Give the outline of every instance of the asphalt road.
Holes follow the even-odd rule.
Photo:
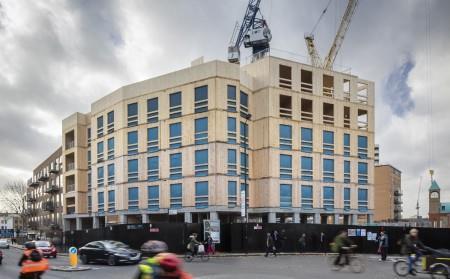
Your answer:
[[[185,263],[184,266],[187,271],[194,275],[194,278],[207,279],[222,279],[229,278],[238,279],[243,278],[250,279],[254,278],[261,279],[268,279],[303,278],[307,279],[324,278],[349,279],[353,278],[376,279],[390,279],[395,278],[392,267],[392,262],[379,262],[374,259],[369,258],[366,262],[366,271],[361,274],[355,274],[346,269],[337,272],[331,271],[326,262],[325,256],[315,255],[304,255],[300,256],[282,256],[266,258],[260,256],[211,258],[209,262],[200,262],[198,259],[191,263]],[[71,272],[49,271],[42,277],[46,279],[65,278],[126,279],[133,277],[137,269],[137,265],[125,265],[110,267],[106,265],[91,265],[92,270],[79,272]],[[17,264],[22,251],[12,248],[8,250],[3,250],[4,254],[4,263],[0,267],[0,279],[17,278],[19,273],[19,268]],[[50,259],[50,265],[68,265],[68,258],[62,256],[55,259]],[[422,276],[416,278],[431,278],[428,276]]]

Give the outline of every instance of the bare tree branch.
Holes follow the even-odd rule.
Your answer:
[[[2,201],[4,209],[5,210],[10,213],[15,213],[19,214],[23,216],[25,213],[25,204],[23,198],[27,191],[27,184],[23,181],[17,180],[8,182],[3,185],[0,185],[0,200]]]

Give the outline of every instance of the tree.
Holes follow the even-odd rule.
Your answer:
[[[18,180],[14,180],[16,181],[11,181],[7,182],[3,185],[0,186],[0,200],[3,206],[3,210],[5,210],[10,213],[15,213],[19,214],[21,218],[22,224],[24,224],[26,212],[24,197],[27,192],[27,186],[24,181]]]

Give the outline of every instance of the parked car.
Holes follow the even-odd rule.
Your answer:
[[[38,240],[40,241],[35,241],[35,245],[37,249],[39,249],[42,253],[44,257],[48,257],[49,258],[51,257],[56,258],[57,256],[57,251],[55,246],[48,241],[44,241]]]
[[[8,240],[5,239],[1,239],[0,242],[0,249],[9,249],[9,244]]]
[[[3,257],[3,253],[0,249],[0,266],[2,263]]]
[[[129,248],[129,246],[121,242],[108,240],[98,241],[91,242],[87,244],[79,249],[79,255],[80,259],[83,264],[87,264],[92,261],[101,262],[105,262],[109,265],[115,265],[126,262],[129,263],[136,263],[140,262],[141,258],[141,254],[139,251]]]

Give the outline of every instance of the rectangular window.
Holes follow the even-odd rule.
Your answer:
[[[323,124],[334,125],[334,105],[332,104],[327,103],[323,103]]]
[[[248,131],[249,133],[248,124],[244,123],[245,122],[240,122],[240,143],[241,147],[245,147],[246,145],[248,148],[248,140],[249,136]]]
[[[344,188],[344,210],[350,210],[351,208],[351,199],[350,197],[351,193],[351,189],[349,188]]]
[[[89,191],[92,187],[92,175],[89,171],[88,176],[88,184],[87,187],[88,185],[88,189]]]
[[[169,137],[170,148],[178,148],[182,146],[182,136],[181,138],[182,129],[181,122],[176,123],[170,124],[169,129],[170,134]]]
[[[280,187],[280,208],[288,208],[292,207],[292,185],[288,184],[281,184]]]
[[[114,164],[110,164],[107,166],[108,174],[108,185],[114,185],[115,181],[115,166]]]
[[[159,151],[159,142],[158,137],[159,139],[158,131],[158,127],[154,127],[152,128],[148,128],[147,131],[147,152],[149,153],[153,153]]]
[[[236,99],[236,87],[231,85],[228,85],[227,88],[227,111],[230,112],[235,112],[237,111],[236,104],[237,106]]]
[[[323,75],[323,96],[330,97],[332,98],[334,95],[334,77],[332,76],[327,75]]]
[[[280,63],[279,68],[279,87],[284,88],[291,89],[292,87],[292,70],[290,66],[282,65]]]
[[[199,150],[195,151],[195,176],[207,176],[208,174],[208,149],[204,149],[206,150]]]
[[[358,162],[358,184],[362,185],[366,185],[368,182],[368,164],[363,162]]]
[[[236,176],[237,174],[237,151],[234,149],[228,149],[228,159],[227,164],[228,170],[227,174],[231,176]]]
[[[326,182],[334,182],[334,159],[323,159],[323,181]]]
[[[134,188],[128,188],[128,210],[133,211],[135,211],[139,209],[139,192],[137,187],[132,187]]]
[[[358,136],[358,157],[361,159],[365,159],[367,158],[368,150],[368,146],[367,137],[365,136]]]
[[[301,90],[302,92],[311,93],[313,92],[313,75],[312,71],[304,70],[302,68],[301,73]]]
[[[201,182],[196,182],[195,185],[195,207],[198,208],[207,208],[208,206],[208,183],[207,181],[203,181]]]
[[[170,187],[170,208],[175,209],[183,208],[182,207],[182,184],[178,183],[180,184],[171,184]]]
[[[104,157],[104,148],[103,141],[97,143],[97,161],[99,162],[103,161]]]
[[[313,132],[311,128],[306,128],[302,127],[301,130],[301,151],[304,152],[311,153],[313,150]]]
[[[155,181],[159,180],[159,158],[158,156],[154,156],[152,157],[148,157],[147,160],[147,180],[150,181]]]
[[[182,113],[182,99],[181,92],[176,92],[169,95],[169,107],[170,105],[169,112],[169,116],[170,118],[174,118],[181,117]]]
[[[280,136],[279,143],[280,149],[285,150],[291,150],[292,148],[292,128],[290,125],[286,125],[280,124],[279,126],[279,130]]]
[[[351,165],[350,161],[345,160],[344,163],[344,183],[350,183],[351,181]]]
[[[228,181],[228,207],[232,208],[237,206],[237,182],[235,181]]]
[[[137,126],[138,124],[138,103],[132,103],[127,105],[127,121],[128,127]]]
[[[344,157],[350,157],[350,134],[345,133],[344,136]]]
[[[158,98],[156,97],[147,100],[147,123],[157,123],[158,121],[158,111],[159,107],[158,102]]]
[[[350,128],[351,126],[351,120],[350,111],[350,107],[344,106],[344,128]]]
[[[330,131],[323,131],[323,153],[327,155],[333,155],[334,153],[334,132]]]
[[[87,159],[88,169],[91,169],[91,150],[88,150],[87,153]]]
[[[97,193],[98,207],[98,213],[103,213],[104,211],[104,192],[99,192]]]
[[[237,135],[236,126],[236,118],[232,117],[228,117],[227,120],[228,138],[228,143],[231,144],[236,144],[237,142],[237,138],[236,140]]]
[[[115,191],[113,190],[109,190],[108,193],[108,212],[114,212],[115,210]]]
[[[208,118],[206,117],[204,118],[200,118],[195,120],[195,144],[204,144],[208,143]]]
[[[131,131],[133,132],[128,132],[128,155],[134,155],[138,154],[138,132],[136,131]]]
[[[182,177],[182,154],[180,153],[170,154],[170,179],[178,179]]]
[[[301,159],[301,178],[302,180],[311,181],[313,180],[313,159],[312,157],[302,156]]]
[[[206,112],[208,109],[208,87],[206,84],[205,86],[197,87],[195,89],[195,94],[194,99],[195,97],[194,103],[195,113],[197,113]]]
[[[363,212],[368,210],[368,190],[366,189],[358,189],[358,210]]]
[[[301,101],[301,119],[302,121],[311,122],[313,121],[313,101],[311,100],[302,98]]]
[[[248,154],[246,154],[243,152],[241,152],[240,155],[240,177],[245,180],[246,174],[248,179],[248,164],[249,166],[248,158]]]
[[[240,91],[240,114],[242,117],[246,117],[248,115],[249,105],[248,95],[242,91]]]
[[[343,88],[342,88],[344,96],[344,100],[349,102],[350,100],[350,80],[346,79],[344,79],[343,82]]]
[[[333,210],[334,208],[334,187],[326,186],[324,187],[323,188],[323,208],[326,210]]]
[[[103,116],[99,116],[97,119],[97,136],[98,138],[103,137],[104,133],[103,125],[104,126]]]
[[[292,118],[292,97],[290,96],[284,95],[280,95],[279,98],[279,114],[281,118],[285,118],[290,119]]]
[[[302,185],[301,188],[301,207],[305,209],[312,209],[313,207],[313,187],[310,185]]]
[[[290,155],[280,154],[280,179],[292,179],[292,156]]]
[[[110,160],[114,159],[114,150],[115,146],[114,137],[107,139],[107,149],[108,147],[107,155],[107,159]]]
[[[148,209],[151,211],[158,211],[159,209],[159,186],[148,186]]]
[[[102,166],[97,168],[97,187],[103,187],[104,185],[104,167]]]
[[[91,213],[92,211],[92,196],[88,196],[88,213]]]
[[[128,160],[128,182],[133,182],[138,181],[138,160],[136,159],[131,159],[133,160]]]
[[[108,111],[107,118],[107,132],[109,133],[113,133],[114,131],[114,111],[110,111],[109,113]]]
[[[91,128],[87,128],[87,136],[88,146],[92,145],[91,144]]]

